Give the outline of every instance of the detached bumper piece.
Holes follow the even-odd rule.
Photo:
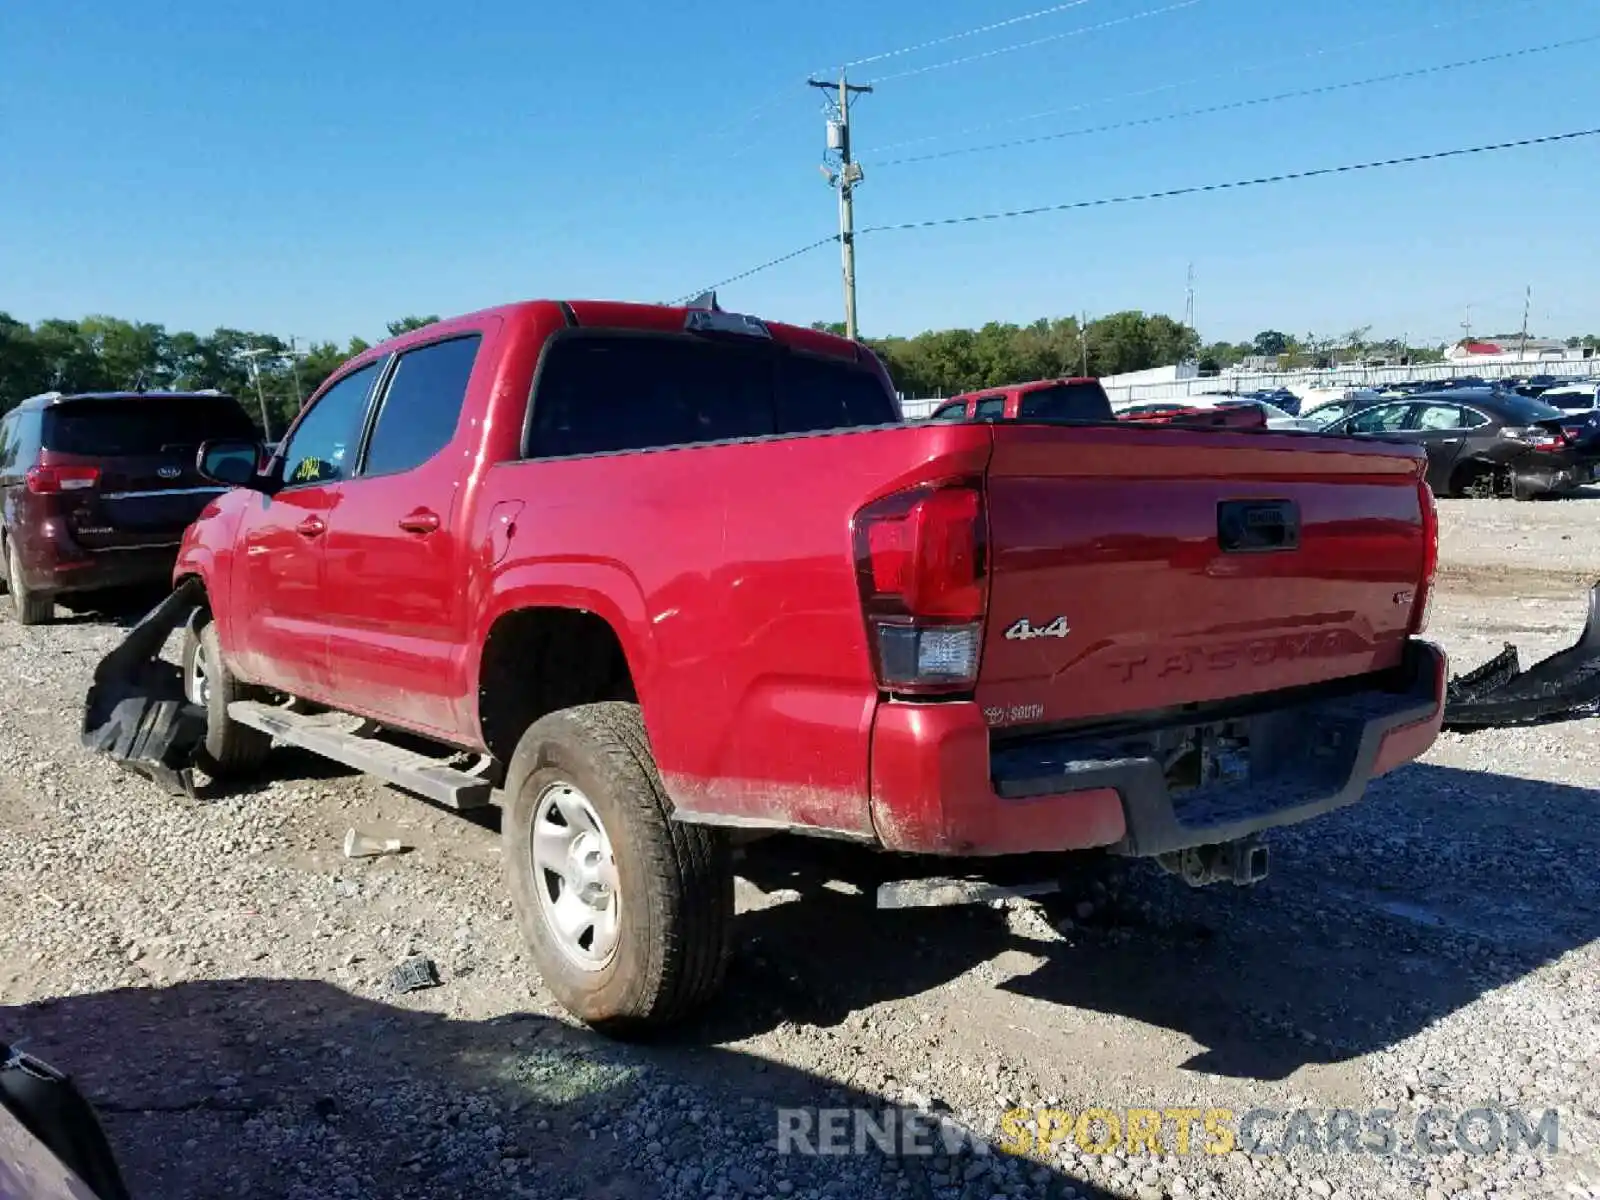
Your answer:
[[[129,770],[155,782],[174,794],[194,796],[192,761],[206,734],[206,711],[186,701],[179,668],[160,659],[159,654],[171,633],[184,624],[201,599],[199,584],[187,581],[135,625],[126,638],[97,665],[86,700],[81,739],[82,745],[111,757]]]
[[[1552,655],[1522,672],[1516,648],[1508,644],[1500,654],[1472,672],[1451,681],[1447,694],[1444,724],[1447,729],[1464,730],[1509,726],[1587,715],[1600,709],[1600,583],[1590,591],[1588,616],[1582,635],[1573,646]]]

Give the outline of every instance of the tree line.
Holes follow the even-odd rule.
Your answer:
[[[1248,342],[1202,344],[1196,330],[1166,315],[1127,310],[1082,324],[1076,317],[1040,319],[1028,324],[991,322],[976,329],[957,328],[866,340],[883,360],[900,393],[912,397],[933,397],[1028,380],[1076,375],[1105,376],[1198,360],[1202,373],[1213,373],[1253,358],[1273,358],[1282,370],[1376,358],[1417,362],[1438,360],[1446,347],[1410,347],[1401,339],[1374,339],[1368,326],[1332,338],[1264,330]],[[0,312],[0,413],[42,391],[191,390],[215,389],[237,397],[272,437],[280,436],[304,401],[343,362],[369,348],[364,339],[296,346],[273,334],[221,328],[204,335],[106,316],[43,320],[30,325]],[[437,317],[406,316],[385,326],[389,337],[435,322]],[[1569,346],[1600,346],[1600,336],[1568,338]],[[842,333],[841,325],[819,322],[812,327]]]
[[[331,341],[297,347],[273,335],[221,327],[206,335],[185,331],[170,332],[161,325],[96,315],[77,320],[49,319],[29,325],[0,311],[0,414],[29,396],[48,391],[77,392],[136,390],[194,391],[214,388],[237,398],[272,438],[281,435],[302,404],[341,363],[367,349],[370,344],[356,336],[343,347]],[[438,317],[404,317],[387,325],[389,337],[436,321]]]

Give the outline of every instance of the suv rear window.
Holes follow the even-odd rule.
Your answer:
[[[899,423],[893,398],[876,374],[852,363],[761,345],[738,344],[683,335],[584,334],[554,341],[546,352],[535,389],[528,452],[531,457],[553,457],[666,447],[715,441]]]
[[[1097,422],[1114,420],[1114,416],[1109,400],[1103,388],[1097,383],[1063,383],[1026,392],[1020,397],[1019,418],[1024,420]]]
[[[226,397],[197,396],[193,397],[139,397],[73,400],[45,409],[43,425],[44,449],[82,456],[120,456],[155,455],[170,447],[192,447],[212,438],[256,439],[259,433],[238,403]]]

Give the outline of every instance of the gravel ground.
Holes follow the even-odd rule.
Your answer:
[[[121,634],[99,619],[33,630],[0,621],[0,661],[13,697],[0,716],[0,1032],[77,1075],[100,1106],[138,1197],[737,1197],[1240,1197],[1600,1197],[1600,719],[1443,738],[1423,762],[1378,782],[1366,803],[1273,839],[1274,874],[1259,888],[1190,890],[1142,865],[1073,862],[1062,897],[995,908],[876,913],[871,889],[896,864],[822,843],[751,846],[740,877],[740,945],[722,1001],[703,1021],[654,1046],[614,1046],[570,1024],[528,970],[501,886],[497,833],[290,751],[275,752],[270,781],[249,792],[175,801],[77,748],[78,705],[94,662]],[[1443,573],[1432,630],[1465,669],[1515,640],[1529,660],[1574,638],[1600,564],[1600,501],[1552,504],[1444,503]],[[1208,1155],[1198,1127],[1189,1153],[1083,1152],[1073,1136],[1025,1156],[989,1152],[1002,1111],[1015,1107],[1314,1112],[1261,1125],[1272,1140],[1325,1127],[1331,1110],[1391,1109],[1404,1153],[1233,1151]],[[778,1154],[780,1112],[844,1107],[937,1115],[950,1153],[928,1156]],[[1488,1107],[1559,1116],[1559,1151],[1412,1153],[1416,1113]],[[442,985],[399,997],[385,985],[388,970],[413,953],[437,962]],[[347,827],[403,839],[407,854],[351,863],[339,850]]]

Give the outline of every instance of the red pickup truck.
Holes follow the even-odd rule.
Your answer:
[[[705,307],[531,301],[442,322],[375,347],[342,367],[310,402],[269,459],[252,443],[210,442],[198,454],[204,474],[231,487],[186,532],[170,597],[97,670],[84,741],[157,778],[182,781],[195,758],[213,776],[258,768],[272,739],[311,748],[447,805],[502,803],[505,859],[521,927],[547,985],[576,1016],[616,1032],[685,1015],[718,987],[731,931],[731,841],[771,831],[824,835],[914,854],[973,857],[1092,848],[1155,859],[1192,882],[1253,882],[1267,866],[1257,834],[1358,801],[1369,779],[1423,753],[1439,730],[1446,662],[1422,631],[1436,556],[1435,513],[1416,447],[1169,426],[903,421],[883,366],[858,343]],[[182,670],[155,660],[165,636],[189,620]]]

